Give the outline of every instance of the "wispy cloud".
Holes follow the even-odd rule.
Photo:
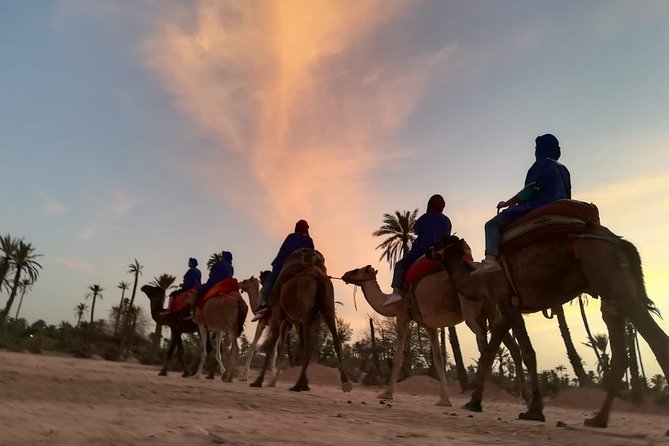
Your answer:
[[[91,219],[82,226],[79,235],[80,239],[85,240],[90,239],[126,216],[141,203],[141,199],[135,195],[130,194],[120,189],[114,189],[102,196],[93,197],[93,209]]]
[[[89,262],[74,258],[70,257],[60,256],[56,256],[55,261],[62,266],[68,269],[78,271],[89,272],[94,270],[95,268],[93,264]]]
[[[183,111],[196,125],[216,140],[216,148],[201,149],[188,168],[194,178],[238,208],[270,233],[278,236],[287,233],[298,218],[313,219],[312,230],[319,235],[319,246],[333,258],[351,258],[352,251],[371,244],[369,223],[361,224],[375,192],[371,187],[371,176],[404,153],[393,141],[421,97],[432,73],[447,63],[456,50],[455,45],[422,52],[408,48],[398,49],[384,40],[410,12],[410,2],[371,0],[358,1],[353,8],[349,2],[285,1],[232,2],[203,0],[194,2],[194,11],[179,6],[164,14],[145,44],[146,60]],[[341,233],[348,228],[356,228],[342,242]]]
[[[52,197],[42,190],[38,188],[37,192],[42,200],[43,208],[44,211],[47,215],[55,217],[60,217],[66,213],[66,207],[61,203]]]

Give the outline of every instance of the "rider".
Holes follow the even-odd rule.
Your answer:
[[[254,321],[260,319],[263,313],[267,311],[268,307],[267,303],[272,293],[273,286],[277,279],[285,262],[289,255],[298,250],[303,248],[314,249],[314,244],[312,239],[309,235],[309,226],[307,222],[301,219],[295,225],[294,232],[288,235],[281,246],[276,257],[271,264],[272,266],[272,271],[264,282],[260,294],[260,303],[255,313]]]
[[[206,293],[218,283],[223,280],[233,277],[234,273],[234,268],[232,264],[232,260],[233,258],[231,253],[227,251],[222,251],[220,260],[219,260],[213,264],[210,270],[208,281],[198,290],[196,296],[191,305],[192,315],[194,313],[202,296],[206,295]]]
[[[557,161],[560,157],[561,151],[558,140],[553,134],[545,134],[535,139],[535,154],[536,160],[527,173],[524,188],[514,196],[506,201],[502,201],[497,204],[497,209],[506,208],[485,224],[485,258],[474,273],[481,273],[499,270],[498,257],[502,230],[516,219],[532,210],[559,199],[571,198],[571,185],[569,169]]]
[[[396,263],[393,276],[392,283],[393,292],[386,299],[383,305],[389,305],[401,300],[400,289],[403,287],[404,275],[409,266],[424,254],[433,245],[440,240],[446,235],[450,235],[452,227],[451,221],[443,212],[445,205],[444,198],[438,194],[434,194],[429,200],[427,206],[427,211],[414,223],[413,230],[417,237],[413,242],[411,249],[404,256],[401,260]]]
[[[201,285],[201,271],[197,268],[198,264],[197,259],[193,258],[189,258],[188,262],[189,270],[184,274],[182,283],[180,288],[170,293],[170,305],[173,298],[179,294]]]

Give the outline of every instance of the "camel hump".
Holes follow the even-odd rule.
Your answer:
[[[564,235],[584,233],[586,226],[590,223],[600,224],[598,208],[594,204],[570,199],[560,199],[529,212],[507,226],[502,233],[501,254],[509,254],[526,246],[547,241]]]

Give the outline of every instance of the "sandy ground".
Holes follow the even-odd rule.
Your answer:
[[[452,393],[453,408],[435,407],[437,383],[426,377],[415,377],[398,384],[394,401],[382,403],[375,397],[378,390],[355,386],[352,393],[345,394],[336,386],[337,376],[331,369],[316,365],[311,369],[312,391],[305,394],[286,391],[296,374],[291,370],[286,372],[276,388],[250,389],[246,383],[185,379],[175,372],[168,377],[157,377],[158,368],[134,364],[4,352],[0,350],[0,445],[7,445],[247,445],[386,445],[391,444],[452,445],[669,445],[669,414],[660,412],[649,404],[639,409],[617,400],[608,430],[583,428],[581,421],[599,406],[601,394],[598,390],[572,391],[555,400],[546,402],[546,424],[516,420],[523,407],[519,401],[501,391],[490,389],[483,414],[472,414],[459,408],[467,400],[466,395]],[[555,427],[558,420],[566,423],[567,427]]]

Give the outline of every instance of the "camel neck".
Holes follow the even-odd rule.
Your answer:
[[[387,295],[381,291],[379,284],[376,280],[367,280],[362,283],[361,287],[365,298],[371,307],[378,313],[387,317],[397,317],[397,312],[396,305],[386,306],[383,305],[387,297]]]
[[[159,314],[164,310],[162,305],[165,297],[160,298],[159,296],[154,298],[150,298],[150,309],[152,318],[155,322],[160,323],[164,318]]]

